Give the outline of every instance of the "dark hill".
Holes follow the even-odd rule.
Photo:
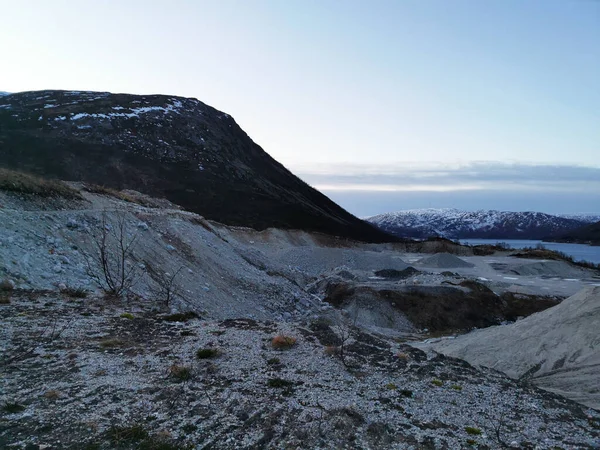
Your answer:
[[[66,180],[89,182],[119,189],[132,189],[156,196],[160,196],[211,219],[228,224],[262,229],[272,227],[303,229],[367,241],[379,242],[393,240],[390,236],[355,217],[295,176],[256,145],[231,117],[195,99],[161,95],[132,95],[95,92],[37,91],[0,96],[0,165]]]
[[[544,240],[558,242],[579,243],[596,245],[600,245],[600,221],[571,231],[556,238],[549,238]]]

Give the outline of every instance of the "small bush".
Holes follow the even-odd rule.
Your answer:
[[[12,282],[8,279],[5,279],[0,282],[0,291],[5,292],[9,292],[13,290],[14,288],[14,286]]]
[[[277,335],[272,339],[271,344],[273,348],[281,350],[288,349],[292,347],[296,344],[297,339],[296,338],[284,335]]]
[[[197,350],[196,355],[198,359],[208,359],[216,357],[219,355],[219,350],[218,350],[214,348],[201,348]]]
[[[270,358],[267,362],[268,365],[279,365],[281,362],[279,358],[273,357],[275,358]]]
[[[175,381],[182,382],[190,380],[192,375],[192,372],[190,367],[173,364],[169,369],[169,374]]]
[[[466,428],[465,426],[465,431],[470,435],[481,435],[482,433],[482,432],[479,428],[467,426]]]
[[[438,379],[434,379],[430,382],[434,385],[438,387],[441,387],[443,385],[443,381]]]
[[[11,414],[22,412],[25,408],[24,406],[18,403],[14,402],[5,402],[2,408],[4,412]]]
[[[326,355],[331,356],[338,356],[340,353],[340,349],[338,346],[332,345],[327,345],[329,346],[325,346],[324,351]]]
[[[129,313],[122,313],[120,316],[120,318],[123,318],[131,320],[135,318],[134,317],[133,314]]]
[[[99,345],[104,348],[112,348],[124,346],[127,343],[123,340],[118,338],[108,338],[100,341]]]
[[[79,287],[80,288],[69,287],[69,286],[64,289],[61,291],[69,297],[74,298],[85,298],[88,296],[88,292],[86,289]]]
[[[53,401],[58,399],[61,397],[61,393],[59,391],[55,390],[50,390],[46,392],[45,391],[44,396],[45,398]]]
[[[164,321],[173,322],[186,322],[192,319],[194,319],[198,317],[198,315],[191,311],[187,311],[189,312],[181,313],[176,313],[169,315],[163,316],[160,318]]]
[[[70,199],[81,198],[79,192],[61,181],[41,178],[33,175],[17,171],[0,168],[0,190],[10,191],[19,193],[36,195],[42,197],[61,197]]]
[[[455,385],[457,384],[451,386],[451,389],[458,391],[462,391],[463,387],[459,385]]]
[[[293,386],[293,382],[279,378],[272,378],[267,381],[267,385],[270,387],[275,388],[289,389]]]
[[[144,439],[148,438],[148,432],[144,429],[142,425],[136,424],[135,425],[120,427],[115,426],[111,427],[108,431],[109,438],[113,443],[118,445],[126,443],[138,442]]]

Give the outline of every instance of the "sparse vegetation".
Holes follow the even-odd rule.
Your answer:
[[[451,386],[451,389],[458,391],[462,391],[462,386],[455,384]]]
[[[151,264],[146,265],[148,272],[157,283],[157,287],[152,290],[152,294],[156,297],[158,301],[168,308],[175,298],[184,298],[177,282],[177,278],[180,274],[184,266],[180,266],[177,270],[172,273],[165,272],[153,268]]]
[[[130,313],[125,312],[125,313],[120,314],[119,318],[123,318],[131,320],[134,319],[134,315]]]
[[[10,295],[5,292],[0,292],[0,305],[5,305],[10,304]]]
[[[69,199],[77,199],[81,198],[79,192],[66,184],[58,180],[46,179],[30,174],[18,171],[0,168],[0,190],[16,192],[22,194],[36,195],[42,197],[61,197]]]
[[[402,396],[409,398],[413,397],[413,390],[403,389],[399,391]]]
[[[207,347],[209,348],[202,348],[198,349],[196,353],[196,357],[199,359],[208,359],[212,358],[217,357],[220,353],[218,349]]]
[[[438,387],[444,386],[443,385],[443,381],[438,379],[434,379],[430,382],[434,385]]]
[[[284,335],[277,335],[272,339],[271,344],[274,349],[283,350],[289,349],[295,345],[297,340],[295,337],[288,336]]]
[[[14,402],[6,402],[2,407],[3,411],[9,414],[13,414],[21,412],[26,409],[25,408],[24,406],[18,403]]]
[[[281,362],[279,358],[275,357],[267,360],[267,364],[272,366],[275,365],[279,365]]]

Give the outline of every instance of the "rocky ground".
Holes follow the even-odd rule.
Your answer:
[[[390,448],[598,448],[599,412],[488,369],[476,369],[461,361],[407,346],[435,331],[466,330],[508,320],[508,307],[514,302],[513,315],[527,315],[549,307],[582,287],[599,283],[596,273],[534,260],[520,260],[501,254],[474,257],[468,248],[436,241],[419,244],[363,244],[318,234],[271,229],[260,232],[217,224],[170,204],[132,192],[116,192],[72,184],[78,195],[68,200],[0,192],[0,448]],[[117,298],[103,294],[107,287],[97,249],[104,235],[110,248],[108,264],[117,271],[119,229],[128,248],[122,269],[132,276],[128,294]],[[273,349],[272,339],[280,334],[294,339],[279,338],[289,349]]]
[[[463,361],[438,355],[432,356],[396,340],[376,336],[325,318],[294,324],[243,319],[219,321],[169,316],[144,299],[112,300],[100,297],[72,298],[52,292],[14,291],[5,296],[11,303],[0,305],[2,356],[0,362],[1,386],[0,448],[232,448],[387,448],[442,449],[471,448],[596,448],[600,438],[600,413],[565,399],[512,380],[495,371],[475,369]],[[282,350],[272,347],[275,336],[291,337]]]

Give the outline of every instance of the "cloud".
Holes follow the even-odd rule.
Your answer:
[[[600,167],[591,167],[571,165],[546,165],[515,163],[487,162],[474,162],[466,164],[455,164],[451,165],[410,163],[383,165],[335,164],[313,166],[291,166],[292,170],[303,180],[322,191],[415,192],[495,191],[530,192],[588,192],[592,190],[600,191]]]

